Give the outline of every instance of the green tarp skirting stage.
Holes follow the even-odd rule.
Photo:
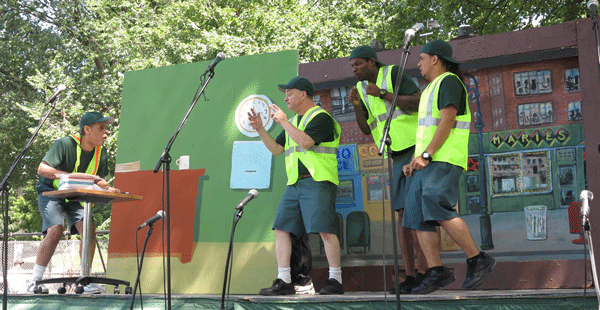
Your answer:
[[[519,291],[514,291],[514,297],[510,297],[505,290],[495,297],[490,291],[487,298],[475,298],[449,293],[442,295],[433,294],[422,296],[401,297],[401,308],[407,310],[455,310],[462,310],[499,309],[503,310],[574,309],[584,309],[583,302],[583,292],[564,294],[540,294],[536,297],[530,297],[531,294],[523,294]],[[332,310],[397,309],[393,296],[388,296],[387,306],[382,293],[353,293],[340,296],[321,296],[273,297],[267,298],[255,295],[241,296],[231,296],[227,309],[244,310]],[[48,309],[73,310],[121,310],[130,309],[131,295],[117,295],[108,294],[91,296],[69,295],[10,295],[8,299],[8,310],[44,310]],[[172,296],[171,304],[173,309],[181,310],[194,309],[221,309],[221,296]],[[143,309],[151,310],[160,309],[166,309],[166,302],[163,296],[152,295],[143,297]],[[585,302],[585,309],[598,309],[598,303],[594,290],[588,290]],[[136,299],[133,309],[141,309],[139,295]]]

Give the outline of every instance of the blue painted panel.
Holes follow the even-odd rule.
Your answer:
[[[356,144],[348,144],[344,145],[340,145],[338,148],[337,158],[338,164],[338,171],[339,175],[344,175],[353,174],[359,172],[358,148]]]
[[[270,186],[272,154],[261,141],[234,141],[232,153],[232,166],[230,180],[230,188],[235,189],[264,189]]]

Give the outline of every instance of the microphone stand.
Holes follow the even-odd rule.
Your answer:
[[[588,242],[592,269],[594,284],[599,305],[600,303],[600,286],[598,280],[597,272],[595,263],[595,259],[592,240],[591,229],[589,219],[589,207],[587,208],[588,210],[584,211],[584,206],[589,206],[589,202],[588,199],[593,201],[593,193],[587,190],[581,192],[582,208],[581,212],[582,222],[582,226]]]
[[[223,285],[221,300],[221,310],[225,310],[225,298],[228,281],[228,275],[230,262],[233,250],[233,242],[235,229],[239,220],[241,219],[243,212],[243,208],[244,207],[240,208],[239,207],[235,209],[236,213],[234,217],[230,238],[226,262]],[[229,283],[230,285],[230,280]]]
[[[168,142],[166,147],[155,167],[153,171],[157,173],[161,165],[163,165],[163,170],[165,177],[164,182],[164,186],[166,193],[166,208],[165,212],[166,230],[167,264],[167,298],[168,304],[167,309],[171,310],[171,270],[170,261],[171,257],[170,242],[170,214],[171,216],[170,207],[170,167],[171,159],[169,152],[177,136],[187,121],[188,117],[201,95],[203,94],[206,87],[214,75],[214,69],[212,70],[208,70],[202,75],[202,80],[205,80],[200,91],[196,93],[195,97],[192,102],[190,107],[184,117],[177,130]],[[205,77],[208,73],[208,78]]]
[[[50,103],[50,108],[41,120],[31,137],[22,150],[17,156],[3,179],[0,183],[0,198],[4,196],[3,244],[3,256],[2,269],[4,289],[3,294],[2,309],[7,310],[7,276],[8,254],[8,235],[9,213],[9,185],[7,181],[26,151],[33,143],[33,142],[41,128],[55,107],[55,102],[56,96],[52,99],[44,104]]]
[[[148,226],[149,226],[144,242],[141,255],[140,263],[139,263],[137,276],[133,291],[133,294],[131,299],[130,310],[134,309],[133,308],[135,298],[138,285],[140,280],[140,276],[142,269],[144,256],[147,244],[151,234],[152,234],[153,228],[153,224],[149,224]],[[141,289],[140,287],[140,300],[142,300],[142,296]],[[137,237],[136,239],[136,245],[137,243]],[[139,232],[139,227],[138,230]]]
[[[394,264],[394,277],[397,305],[397,309],[401,309],[400,294],[398,277],[399,271],[397,237],[397,231],[395,215],[395,202],[393,198],[395,184],[393,184],[393,165],[391,143],[391,139],[389,136],[389,132],[394,113],[397,107],[396,103],[402,79],[410,49],[410,40],[405,45],[401,57],[400,66],[394,87],[394,94],[391,106],[388,112],[388,117],[385,124],[378,154],[381,156],[384,152],[384,149],[387,145],[388,165],[388,178],[390,186],[390,194],[391,216],[393,240]]]

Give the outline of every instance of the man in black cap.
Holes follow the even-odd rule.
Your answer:
[[[83,231],[83,224],[84,214],[82,205],[78,202],[43,196],[43,192],[57,190],[61,176],[76,173],[82,173],[94,176],[94,183],[102,189],[112,192],[120,192],[120,190],[112,187],[104,179],[108,174],[108,165],[107,152],[103,145],[108,136],[107,125],[114,121],[114,117],[104,117],[100,112],[87,112],[80,118],[79,132],[57,140],[43,158],[38,168],[39,180],[36,185],[38,204],[43,222],[42,231],[45,236],[38,249],[32,278],[28,283],[27,292],[48,293],[48,289],[43,285],[35,286],[35,281],[42,279],[46,268],[62,236],[64,221],[66,217],[71,233],[75,234]],[[104,288],[94,283],[84,286],[84,294],[97,294],[105,292]],[[91,245],[92,259],[96,241],[94,225],[92,225]]]
[[[292,250],[291,235],[300,236],[306,233],[318,233],[323,241],[327,259],[329,264],[329,277],[324,287],[320,290],[320,294],[343,294],[340,252],[340,247],[337,235],[337,220],[335,208],[338,181],[337,162],[337,149],[340,141],[341,127],[325,110],[313,104],[314,87],[307,78],[295,77],[287,84],[278,86],[285,95],[285,101],[289,110],[296,114],[288,120],[286,114],[276,105],[271,105],[272,117],[284,129],[278,137],[274,138],[264,129],[260,115],[253,110],[249,114],[250,125],[256,130],[265,145],[274,156],[285,154],[286,170],[288,181],[285,191],[278,206],[273,226],[275,234],[278,275],[272,286],[260,290],[260,295],[288,295],[296,293],[291,276],[290,259]]]
[[[422,94],[419,107],[419,125],[417,129],[417,141],[415,155],[410,164],[404,167],[405,174],[414,178],[409,189],[403,226],[415,230],[429,267],[421,284],[412,290],[412,294],[426,294],[434,291],[455,281],[455,277],[442,263],[440,255],[440,239],[436,226],[442,226],[466,254],[468,268],[463,288],[468,290],[478,288],[495,265],[495,260],[484,252],[479,251],[465,222],[459,217],[454,208],[459,199],[459,180],[462,173],[467,168],[468,154],[468,145],[471,118],[467,93],[459,68],[459,62],[452,57],[452,47],[446,42],[438,39],[424,45],[421,51],[418,66],[423,77],[430,82]]]
[[[396,100],[396,109],[390,125],[389,134],[393,168],[394,208],[398,214],[398,236],[401,252],[406,274],[405,280],[399,284],[400,293],[405,294],[411,293],[413,287],[419,284],[427,267],[424,257],[412,230],[402,227],[406,191],[410,184],[411,178],[405,176],[401,168],[410,162],[414,154],[417,123],[417,113],[420,94],[419,88],[405,72],[398,82],[399,65],[387,66],[379,61],[376,52],[369,46],[364,45],[355,48],[351,53],[349,58],[353,73],[359,80],[356,87],[351,90],[349,101],[353,104],[357,123],[362,132],[367,135],[371,134],[378,147],[382,138],[385,124],[388,118],[395,87],[400,82],[399,93]],[[415,269],[415,249],[418,257],[418,273]],[[395,295],[395,287],[390,292]]]

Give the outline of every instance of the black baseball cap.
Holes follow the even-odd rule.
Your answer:
[[[301,91],[306,91],[307,94],[312,97],[314,94],[314,87],[312,83],[306,78],[298,76],[293,78],[292,78],[288,84],[278,84],[280,91],[285,92],[286,89],[297,89]]]

